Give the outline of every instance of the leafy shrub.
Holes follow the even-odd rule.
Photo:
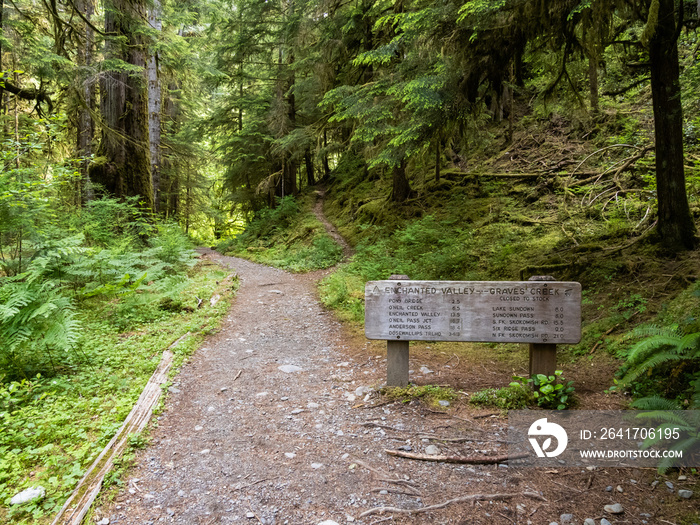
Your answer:
[[[574,400],[573,396],[575,389],[573,385],[573,381],[565,381],[562,370],[556,370],[554,375],[537,374],[530,378],[526,378],[519,376],[514,376],[514,380],[510,385],[514,387],[519,386],[527,389],[527,385],[531,385],[532,389],[532,394],[538,406],[547,409],[552,409],[563,410],[569,407],[573,404]]]

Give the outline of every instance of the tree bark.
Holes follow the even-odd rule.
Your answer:
[[[658,208],[658,231],[666,248],[675,253],[687,249],[692,249],[696,244],[694,221],[690,213],[685,184],[682,125],[683,126],[677,42],[678,35],[673,0],[659,0],[659,17],[654,33],[650,41],[651,82],[655,128],[656,156],[656,173]]]
[[[441,176],[441,143],[440,136],[438,133],[435,138],[435,181],[439,183]]]
[[[391,198],[392,201],[401,203],[406,201],[410,196],[412,192],[409,182],[406,175],[405,160],[402,160],[400,165],[394,167],[392,180],[393,184]]]
[[[158,214],[160,207],[161,159],[161,102],[162,98],[158,67],[158,53],[154,51],[149,54],[147,67],[148,87],[148,124],[149,140],[150,162],[154,203],[154,211]],[[162,10],[160,0],[154,0],[149,12],[148,21],[150,26],[158,32],[162,31],[161,12]]]
[[[589,66],[589,99],[592,113],[599,113],[599,91],[598,68],[598,57],[593,54],[588,58]]]
[[[108,193],[120,198],[130,196],[140,196],[143,207],[154,209],[148,143],[146,81],[143,73],[128,73],[114,70],[103,73],[100,83],[101,100],[100,107],[104,123],[96,160],[91,167],[90,176],[95,184],[100,184]],[[145,15],[145,9],[141,0],[111,0],[105,4],[105,33],[113,37],[105,43],[105,57],[120,59],[143,70],[145,66],[146,51],[141,32],[138,27]]]
[[[94,195],[89,174],[89,158],[92,153],[92,141],[94,136],[95,128],[91,113],[95,109],[96,100],[95,85],[91,77],[81,79],[82,85],[78,85],[78,96],[81,101],[81,106],[78,110],[76,132],[77,132],[76,145],[78,156],[84,159],[81,163],[81,183],[80,200],[83,205],[93,199]],[[91,26],[86,22],[84,36],[85,40],[83,49],[78,52],[78,63],[87,69],[92,65],[93,59],[94,32]],[[94,13],[94,7],[93,0],[78,0],[75,5],[76,8],[89,23]]]
[[[308,186],[314,186],[316,182],[315,181],[315,177],[313,164],[313,160],[309,149],[307,149],[304,156],[305,160],[306,171],[307,183]]]

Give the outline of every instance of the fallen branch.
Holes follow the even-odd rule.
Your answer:
[[[412,488],[400,489],[388,487],[377,487],[370,490],[371,493],[378,493],[384,491],[388,493],[400,494],[414,496],[420,496],[420,492]]]
[[[379,507],[367,510],[357,517],[361,518],[374,514],[382,514],[386,512],[409,514],[415,514],[427,512],[444,508],[452,504],[459,503],[487,500],[505,500],[512,499],[519,496],[524,496],[542,501],[546,501],[540,494],[533,492],[525,492],[521,494],[516,493],[506,494],[508,493],[499,494],[476,494],[455,498],[442,503],[425,507],[418,509],[403,509],[395,507]]]
[[[413,453],[395,450],[385,449],[385,453],[394,456],[417,460],[439,462],[463,464],[490,464],[501,463],[508,460],[529,457],[530,454],[525,453],[509,456],[510,455],[492,456],[457,456],[435,455],[430,455]]]
[[[430,440],[448,443],[460,443],[476,441],[481,442],[489,442],[508,443],[507,440],[492,439],[482,438],[468,437],[454,438],[450,438],[435,436],[421,434],[416,436],[417,439],[428,439]]]

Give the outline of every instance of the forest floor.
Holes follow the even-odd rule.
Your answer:
[[[464,397],[440,412],[419,401],[389,402],[374,390],[385,383],[385,351],[379,342],[368,342],[361,333],[342,324],[318,302],[316,283],[331,270],[294,274],[207,250],[200,253],[237,273],[241,284],[235,302],[219,332],[210,337],[174,380],[147,447],[139,450],[121,488],[104,499],[92,518],[104,524],[203,524],[228,523],[297,524],[342,523],[518,524],[583,523],[587,518],[625,524],[693,523],[697,502],[678,498],[677,489],[697,490],[697,475],[659,477],[654,469],[602,468],[587,470],[567,468],[544,470],[510,468],[502,464],[471,465],[418,461],[388,455],[385,450],[408,446],[414,453],[425,453],[428,445],[437,445],[440,454],[457,456],[496,455],[507,433],[507,416],[470,406]],[[489,356],[475,344],[474,357],[454,359],[448,352],[433,352],[428,345],[411,346],[411,381],[420,384],[456,385],[468,392],[507,385],[514,372],[524,373],[526,357],[515,362]],[[575,378],[580,409],[622,409],[626,399],[605,394],[616,365],[601,357],[589,366],[564,371],[568,378]],[[604,505],[620,503],[624,512],[615,515],[604,512]],[[673,482],[673,492],[664,482]]]

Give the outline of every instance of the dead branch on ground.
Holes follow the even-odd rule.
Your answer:
[[[374,514],[382,514],[388,512],[406,514],[415,514],[427,512],[444,508],[452,504],[488,500],[505,500],[512,499],[519,496],[523,496],[543,501],[547,500],[537,492],[524,492],[522,493],[480,494],[476,494],[458,497],[438,504],[425,507],[418,509],[403,509],[395,507],[379,507],[367,510],[357,517],[362,518]]]
[[[385,453],[394,456],[417,460],[439,462],[462,464],[492,464],[501,463],[509,460],[529,457],[529,454],[524,453],[510,456],[506,455],[496,456],[457,456],[435,455],[420,454],[388,449],[385,449]]]

